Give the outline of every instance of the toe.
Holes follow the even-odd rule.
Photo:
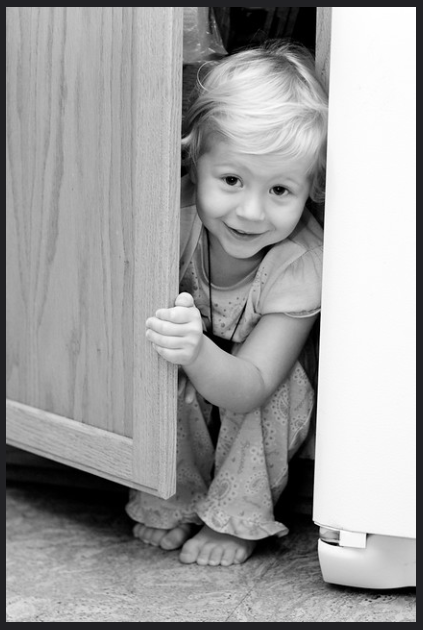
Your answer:
[[[186,541],[182,548],[179,558],[181,562],[186,564],[195,563],[202,566],[229,566],[233,564],[241,564],[250,556],[254,549],[256,542],[237,538],[229,535],[219,533],[212,530],[207,526],[203,526],[202,530],[195,536]]]
[[[174,537],[173,532],[170,532],[163,537],[160,543],[160,547],[165,550],[172,550],[177,549],[181,546]]]
[[[160,541],[166,531],[166,530],[159,529],[148,527],[143,524],[138,524],[134,526],[133,531],[134,536],[141,540],[144,543],[153,546],[158,546],[160,543]]]
[[[235,563],[239,563],[240,562],[236,562],[236,557],[240,550],[233,546],[228,546],[225,550],[223,556],[222,554],[221,565],[224,566],[229,566]]]
[[[214,543],[207,543],[202,546],[198,553],[197,559],[196,561],[198,565],[205,566],[209,564],[210,564],[210,558],[214,548],[215,550],[216,546]]]
[[[189,539],[191,540],[186,541],[182,548],[180,553],[179,558],[182,563],[188,564],[195,563],[197,559],[199,550],[199,546],[194,539]]]
[[[217,566],[222,564],[223,559],[225,555],[225,551],[224,548],[219,545],[214,547],[210,551],[208,563],[211,566]]]
[[[147,533],[145,541],[146,543],[156,547],[160,546],[162,538],[163,538],[166,533],[166,530],[161,529],[157,529],[151,528]]]
[[[172,550],[180,548],[184,544],[191,534],[192,529],[192,525],[188,523],[184,523],[172,529],[162,538],[161,543],[161,547],[166,550]]]
[[[139,538],[140,538],[140,531],[142,527],[143,526],[137,523],[133,528],[132,532],[134,537]]]
[[[250,554],[246,552],[245,548],[237,548],[234,554],[233,560],[233,564],[240,564],[244,562],[248,558]]]
[[[147,544],[155,544],[152,540],[154,530],[145,526],[144,524],[138,524],[134,526],[133,531],[134,536],[139,539],[143,542]]]

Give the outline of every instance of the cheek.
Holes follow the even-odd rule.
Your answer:
[[[274,227],[279,231],[283,232],[287,234],[291,233],[295,228],[302,215],[303,209],[302,207],[290,212],[287,208],[282,208],[277,211],[273,212],[270,220]]]
[[[215,191],[205,188],[203,189],[199,188],[197,195],[197,207],[199,214],[211,218],[218,218],[226,214],[228,210],[228,205],[227,200]]]

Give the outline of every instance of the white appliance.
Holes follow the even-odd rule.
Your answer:
[[[323,578],[326,582],[365,588],[392,588],[414,586],[416,582],[415,359],[415,16],[413,7],[333,7],[330,67],[330,103],[327,192],[316,439],[313,521],[332,531],[337,541],[319,540],[318,550]]]

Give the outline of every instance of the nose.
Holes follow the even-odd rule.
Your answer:
[[[236,212],[238,217],[245,219],[249,221],[262,221],[265,217],[263,202],[259,195],[249,192],[244,195],[238,204]]]

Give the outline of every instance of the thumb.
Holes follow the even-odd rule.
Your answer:
[[[183,292],[178,295],[175,301],[175,306],[180,306],[184,307],[189,308],[194,306],[194,301],[192,297],[189,293]]]

